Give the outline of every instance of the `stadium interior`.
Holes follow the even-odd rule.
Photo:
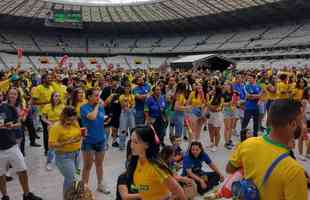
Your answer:
[[[25,57],[23,67],[28,68],[53,67],[64,54],[69,54],[69,67],[77,67],[79,63],[83,63],[90,67],[114,65],[126,68],[149,67],[157,67],[170,62],[183,55],[208,53],[217,54],[236,60],[239,68],[268,66],[279,67],[286,65],[300,67],[306,65],[310,54],[310,23],[308,10],[310,2],[306,0],[176,0],[138,1],[112,4],[105,1],[100,2],[96,1],[72,1],[14,0],[1,0],[0,5],[0,68],[6,68],[16,65],[16,48],[24,49]]]

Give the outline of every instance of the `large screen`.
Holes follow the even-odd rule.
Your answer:
[[[81,15],[80,11],[72,11],[58,10],[54,10],[53,16],[54,20],[54,22],[61,23],[80,23],[81,21]]]
[[[80,10],[63,10],[53,9],[48,12],[46,17],[45,20],[45,25],[51,27],[65,28],[76,29],[82,29],[83,27],[83,22],[82,15]]]

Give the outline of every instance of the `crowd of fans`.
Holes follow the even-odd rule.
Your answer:
[[[66,68],[59,65],[52,69],[24,70],[19,66],[0,73],[0,189],[3,196],[1,200],[9,200],[5,182],[10,180],[9,172],[12,167],[18,174],[24,194],[24,200],[38,200],[43,199],[30,192],[26,167],[24,159],[25,153],[25,141],[29,135],[30,146],[37,147],[41,146],[36,140],[40,138],[38,133],[42,128],[47,170],[53,170],[54,164],[64,178],[63,189],[64,199],[80,173],[83,184],[88,185],[91,168],[94,163],[96,170],[98,191],[107,194],[111,192],[106,183],[109,175],[104,175],[103,165],[105,152],[108,148],[117,148],[127,154],[126,159],[119,165],[125,165],[126,170],[118,177],[116,200],[137,199],[150,200],[187,199],[191,193],[185,192],[189,188],[196,188],[201,195],[212,190],[224,180],[224,173],[210,158],[207,152],[217,152],[223,132],[224,148],[233,151],[227,166],[227,172],[232,173],[242,167],[245,177],[253,179],[257,186],[267,168],[279,154],[294,148],[296,139],[298,147],[298,159],[302,162],[310,158],[308,131],[310,127],[310,80],[310,68],[285,68],[278,70],[269,68],[242,70],[238,70],[232,67],[223,72],[204,69],[174,69],[170,70],[154,69],[99,69],[95,70]],[[292,160],[286,159],[269,181],[273,183],[262,195],[262,199],[290,199],[307,200],[306,175],[301,164],[294,160],[295,156],[290,150]],[[208,132],[210,141],[208,146],[203,146],[200,138],[204,130]],[[241,145],[233,144],[232,135],[240,136]],[[207,164],[212,171],[206,173],[203,163]],[[248,123],[253,119],[253,129],[248,129]],[[242,130],[236,130],[239,122]],[[113,142],[109,147],[109,136]],[[83,168],[79,167],[82,158]],[[268,110],[268,119],[265,123]]]

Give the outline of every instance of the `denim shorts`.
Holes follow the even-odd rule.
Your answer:
[[[197,107],[193,107],[195,108],[192,108],[192,113],[191,111],[192,116],[199,118],[203,116],[202,108]]]
[[[100,142],[93,144],[83,142],[81,148],[82,151],[88,151],[103,152],[105,151],[105,143],[106,145],[105,141],[101,141],[103,142]]]
[[[224,119],[230,118],[234,118],[235,116],[235,112],[231,109],[233,108],[228,107],[224,107],[223,111],[223,115]]]

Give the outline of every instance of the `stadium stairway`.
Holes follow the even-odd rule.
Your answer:
[[[236,33],[232,34],[232,36],[225,40],[224,41],[224,42],[219,45],[216,49],[219,49],[231,40],[239,33],[235,32]]]
[[[28,59],[30,64],[37,70],[38,68],[34,62],[32,61],[31,57],[27,56],[26,55],[26,59]]]
[[[183,44],[182,43],[186,38],[186,36],[184,37],[173,47],[172,47],[171,51],[172,51],[178,47],[181,45],[179,44]]]
[[[274,44],[274,46],[276,46],[281,43],[281,42],[287,38],[300,29],[305,25],[303,24],[302,24],[298,26],[293,30],[280,39],[279,41]]]
[[[0,61],[5,68],[9,69],[9,67],[6,63],[1,56],[1,53],[0,55]]]

